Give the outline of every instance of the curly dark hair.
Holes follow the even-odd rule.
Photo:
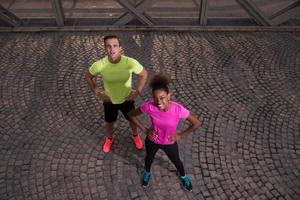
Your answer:
[[[168,85],[170,82],[170,80],[167,75],[166,75],[162,73],[156,73],[150,80],[149,85],[152,90],[153,93],[156,90],[162,90],[168,93],[169,93],[169,89]]]

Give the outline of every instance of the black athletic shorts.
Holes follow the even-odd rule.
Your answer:
[[[105,102],[103,103],[104,107],[105,121],[109,123],[112,123],[116,121],[118,116],[118,112],[119,110],[123,113],[124,117],[128,120],[130,120],[128,116],[128,113],[135,108],[134,102],[133,100],[131,101],[125,101],[124,103],[120,104],[113,104],[110,102]]]

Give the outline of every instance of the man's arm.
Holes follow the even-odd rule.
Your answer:
[[[146,69],[144,67],[142,71],[139,75],[139,77],[136,89],[139,95],[141,94],[143,88],[144,88],[148,75],[148,73]]]
[[[144,88],[147,78],[148,74],[147,70],[144,67],[143,69],[138,76],[139,76],[136,88],[136,90],[132,90],[130,94],[129,95],[126,100],[132,100],[139,96],[141,96],[142,89]]]
[[[94,76],[88,71],[87,70],[85,77],[86,80],[89,86],[95,95],[101,99],[103,101],[110,101],[110,98],[106,95],[105,94],[105,93],[98,88],[94,80],[95,76]]]
[[[94,76],[87,70],[85,77],[85,79],[87,82],[91,90],[95,93],[95,89],[97,88],[96,84],[93,79],[96,77]]]

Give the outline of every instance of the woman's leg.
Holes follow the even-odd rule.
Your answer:
[[[148,139],[148,137],[146,137],[145,143],[146,151],[145,166],[145,170],[148,172],[150,172],[151,166],[156,153],[158,150],[159,149],[159,145],[155,143]]]
[[[162,146],[164,147],[162,148],[167,155],[168,157],[175,166],[179,173],[181,177],[185,176],[185,172],[183,164],[181,160],[180,161],[178,146],[177,142],[173,143],[175,144],[166,145]]]

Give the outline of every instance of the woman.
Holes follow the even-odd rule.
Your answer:
[[[133,123],[137,125],[147,136],[145,142],[146,149],[145,168],[142,180],[142,185],[147,186],[149,182],[151,175],[150,171],[153,160],[158,149],[162,149],[175,166],[180,174],[183,185],[188,191],[192,191],[192,185],[190,179],[186,174],[181,160],[179,156],[178,145],[176,141],[181,139],[197,128],[200,124],[199,120],[185,108],[178,103],[169,100],[171,95],[168,87],[169,81],[168,77],[162,74],[155,74],[150,81],[150,86],[152,90],[153,101],[149,101],[140,106],[129,113],[129,117]],[[151,120],[151,128],[146,128],[136,117],[144,113],[149,116]],[[190,126],[183,131],[176,131],[178,123],[181,119],[185,119],[190,122]]]

